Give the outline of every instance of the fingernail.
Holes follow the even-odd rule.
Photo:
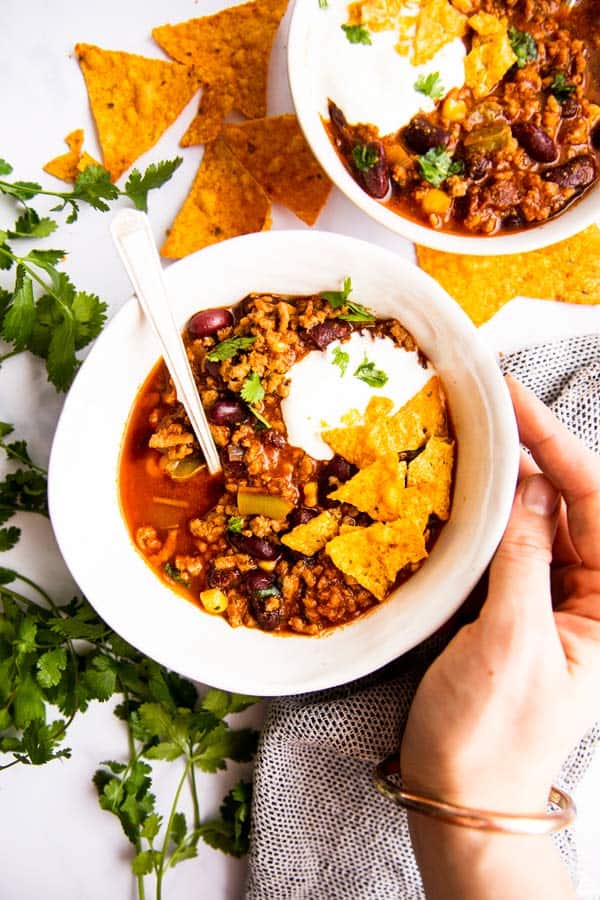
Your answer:
[[[552,484],[542,475],[535,475],[526,479],[524,485],[522,493],[522,501],[523,505],[536,514],[542,516],[549,516],[553,514],[561,497]]]

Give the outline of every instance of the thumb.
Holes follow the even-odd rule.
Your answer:
[[[543,607],[551,611],[550,570],[553,542],[557,524],[560,495],[548,479],[539,473],[522,480],[518,487],[508,525],[490,568],[487,608],[487,613],[510,609],[514,603],[518,603],[520,614],[524,614],[528,607],[535,614]]]

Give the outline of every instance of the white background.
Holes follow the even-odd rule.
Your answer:
[[[78,126],[86,128],[85,150],[100,159],[81,74],[72,53],[75,42],[86,42],[160,58],[164,55],[149,37],[153,26],[211,13],[231,3],[214,0],[169,0],[104,0],[100,3],[71,0],[2,0],[0,7],[0,80],[2,95],[0,155],[13,164],[16,178],[41,181],[61,191],[61,184],[40,171],[43,164],[64,150],[63,137]],[[73,758],[38,768],[16,767],[0,775],[0,900],[96,900],[133,898],[136,892],[129,871],[129,848],[115,818],[100,810],[90,779],[100,760],[126,756],[126,737],[109,704],[95,704],[87,714],[78,718],[70,729],[68,743],[73,749]],[[78,288],[101,295],[113,314],[129,296],[129,286],[107,235],[110,216],[84,209],[76,226],[64,226],[47,243],[68,250],[67,270]],[[25,356],[6,362],[0,377],[0,420],[14,422],[19,435],[28,439],[34,459],[45,466],[61,403],[38,362]],[[555,334],[600,330],[600,311],[518,301],[503,312],[496,325],[485,329],[496,346],[508,349]],[[167,876],[165,896],[174,900],[231,900],[241,895],[244,865],[202,846],[198,860],[187,862]],[[155,147],[137,163],[142,169],[148,162],[181,154],[185,161],[168,187],[150,197],[150,217],[159,243],[190,187],[202,154],[201,148],[178,149],[178,141],[198,108],[196,97]],[[17,522],[25,531],[19,548],[2,556],[2,564],[17,566],[42,583],[62,602],[76,591],[56,549],[48,522],[34,515]],[[587,900],[600,897],[599,826],[600,766],[598,762],[578,792],[583,877],[579,895]],[[335,189],[319,221],[319,228],[365,238],[412,258],[411,245],[367,219]],[[288,14],[279,32],[272,57],[269,90],[269,115],[292,111],[285,65]],[[223,795],[245,769],[234,767],[225,774],[200,778],[202,814],[214,814]],[[157,765],[158,806],[164,811],[179,776],[177,763]],[[304,227],[290,212],[276,207],[273,227]],[[261,721],[260,707],[238,717],[238,725]],[[9,203],[1,203],[0,227],[13,219]],[[119,592],[118,571],[114,591]]]

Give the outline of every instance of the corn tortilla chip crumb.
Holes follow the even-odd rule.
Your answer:
[[[69,147],[69,151],[54,158],[44,165],[43,169],[49,174],[66,182],[74,182],[79,174],[90,165],[99,165],[98,161],[82,150],[84,139],[84,129],[77,129],[67,134],[64,140]]]

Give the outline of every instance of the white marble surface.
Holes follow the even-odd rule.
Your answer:
[[[99,760],[125,755],[125,737],[108,704],[97,704],[75,721],[68,736],[74,757],[39,769],[18,767],[0,776],[0,897],[5,900],[103,900],[107,897],[134,898],[135,891],[128,867],[127,845],[114,818],[100,811],[90,779]],[[78,126],[86,129],[86,150],[98,156],[84,85],[71,49],[78,40],[161,58],[149,35],[153,26],[211,12],[233,3],[220,0],[172,0],[168,4],[157,0],[106,0],[101,4],[59,0],[2,0],[0,39],[0,75],[3,88],[0,154],[14,165],[16,178],[52,180],[39,171],[46,160],[63,151],[63,136]],[[33,457],[45,465],[62,400],[47,383],[40,363],[24,356],[6,362],[0,377],[0,420],[15,422],[18,433],[29,440]],[[68,270],[77,287],[100,294],[114,314],[129,295],[127,280],[119,265],[108,235],[109,216],[85,209],[77,225],[63,227],[47,244],[69,250]],[[486,332],[496,347],[507,350],[551,336],[600,329],[600,309],[588,310],[536,303],[520,307],[515,317],[508,308]],[[233,900],[241,895],[244,865],[202,846],[198,859],[184,864],[168,876],[165,895],[173,900]],[[25,530],[20,546],[2,557],[2,564],[18,566],[44,583],[58,599],[67,599],[76,589],[57,552],[48,522],[34,516],[15,522]],[[589,900],[600,898],[600,815],[600,765],[597,759],[577,795],[580,811],[579,831],[583,873],[579,897]],[[335,190],[319,222],[319,227],[367,239],[411,257],[411,245],[365,218]],[[150,215],[156,236],[160,240],[189,188],[201,156],[201,148],[183,150],[184,163],[168,188],[150,198]],[[274,114],[292,110],[284,62],[288,15],[279,33],[272,60],[269,93],[269,113]],[[223,794],[240,775],[238,767],[222,775],[201,777],[202,814],[214,813]],[[195,113],[196,99],[140,164],[176,155],[178,139]],[[156,781],[159,805],[166,803],[177,777],[177,765],[158,764]],[[274,227],[304,227],[291,213],[279,208],[274,212]],[[6,203],[0,201],[0,228],[12,219]],[[246,712],[239,721],[260,721],[261,709]]]

